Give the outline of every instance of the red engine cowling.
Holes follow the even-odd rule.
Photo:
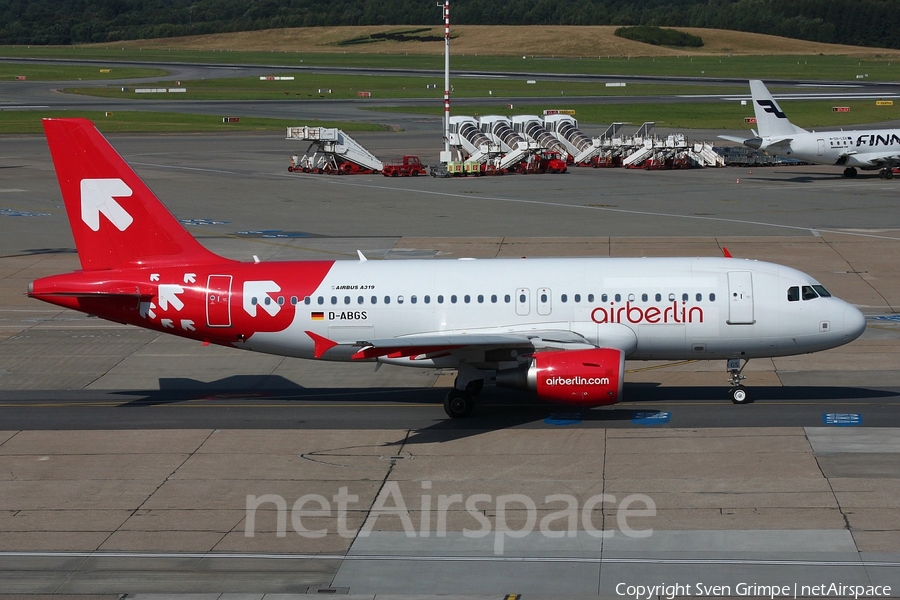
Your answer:
[[[590,406],[610,405],[616,403],[622,396],[625,356],[621,350],[612,348],[543,352],[535,354],[530,363],[518,369],[497,372],[497,385],[535,391],[540,399],[556,402]]]

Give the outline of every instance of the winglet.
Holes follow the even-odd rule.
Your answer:
[[[357,250],[358,255],[360,263],[361,262],[365,262],[368,260],[361,251],[362,250]]]
[[[733,258],[732,254],[731,254],[727,248],[723,246],[722,248],[723,254],[725,258]]]

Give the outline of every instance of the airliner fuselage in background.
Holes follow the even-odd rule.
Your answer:
[[[621,399],[625,359],[727,359],[734,403],[746,402],[741,360],[815,352],[845,344],[862,334],[866,321],[856,308],[830,295],[816,280],[797,270],[776,264],[732,258],[595,258],[367,261],[360,253],[360,260],[244,263],[221,258],[202,247],[173,217],[88,120],[47,119],[44,125],[83,270],[36,280],[29,287],[29,296],[115,321],[235,348],[315,360],[372,361],[408,366],[459,370],[455,387],[448,394],[444,409],[454,418],[468,415],[484,382],[534,390],[541,399],[587,406],[612,404]]]
[[[741,143],[748,147],[781,155],[816,164],[844,166],[844,177],[856,177],[858,168],[865,170],[880,170],[880,177],[889,179],[893,177],[892,167],[900,166],[900,129],[846,130],[811,132],[792,124],[761,80],[750,80],[752,101],[757,122],[756,137],[748,139],[725,136],[719,137]]]

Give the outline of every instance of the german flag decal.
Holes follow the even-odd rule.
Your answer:
[[[314,321],[320,321],[324,320],[324,312],[312,312],[311,315],[311,320]]]

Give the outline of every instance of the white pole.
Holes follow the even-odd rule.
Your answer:
[[[449,141],[450,127],[450,27],[450,15],[449,0],[445,0],[443,4],[443,11],[445,27],[445,78],[444,85],[445,89],[444,96],[444,149],[447,157],[450,157],[450,145]]]

